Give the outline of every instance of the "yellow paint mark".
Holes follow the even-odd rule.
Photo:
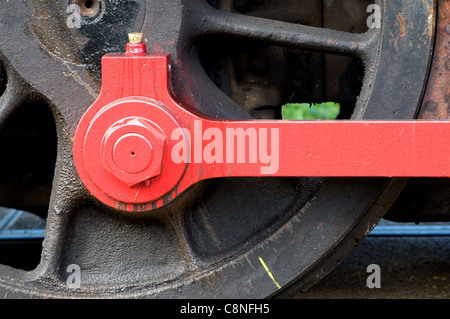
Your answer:
[[[272,274],[267,266],[261,257],[259,257],[259,259],[264,268],[269,276],[277,287],[279,289],[281,289],[281,286],[279,284],[274,278],[273,274]]]

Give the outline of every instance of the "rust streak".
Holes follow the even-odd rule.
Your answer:
[[[438,21],[436,29],[436,38],[432,64],[428,81],[420,113],[419,114],[419,119],[438,119],[442,120],[450,118],[449,95],[450,97],[448,82],[449,72],[448,61],[449,59],[448,54],[449,50],[448,45],[450,38],[448,31],[448,26],[450,23],[450,1],[438,1]]]
[[[404,29],[405,25],[405,21],[404,20],[400,14],[397,15],[397,20],[399,21],[400,25],[400,31],[399,35],[400,37],[404,37],[405,35]]]

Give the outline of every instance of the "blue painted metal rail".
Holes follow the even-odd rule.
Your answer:
[[[45,235],[45,229],[34,229],[30,228],[24,229],[15,229],[15,223],[23,218],[24,212],[16,209],[10,209],[6,214],[0,221],[0,240],[24,240],[39,239],[43,239]]]
[[[390,224],[386,225],[382,223],[375,227],[369,235],[370,236],[450,236],[450,223],[428,224]],[[13,240],[42,240],[45,235],[45,229],[15,229],[14,224],[21,218],[23,218],[23,211],[12,209],[0,220],[0,241]]]
[[[450,224],[432,224],[428,225],[424,224],[414,225],[408,225],[401,224],[397,225],[377,225],[368,236],[450,236]]]

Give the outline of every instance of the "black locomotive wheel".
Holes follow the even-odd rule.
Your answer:
[[[51,111],[57,138],[56,164],[49,185],[50,199],[31,202],[28,207],[48,206],[48,212],[36,209],[48,221],[39,264],[31,271],[0,264],[0,295],[24,297],[68,297],[233,298],[287,296],[292,292],[306,289],[317,282],[342,261],[364,238],[388,210],[404,186],[406,179],[377,178],[224,178],[197,184],[179,198],[157,210],[137,214],[117,211],[105,206],[90,195],[79,179],[72,159],[72,140],[78,121],[99,94],[101,74],[100,57],[107,52],[123,51],[129,31],[142,31],[150,53],[171,53],[174,94],[178,102],[193,111],[220,118],[244,119],[279,112],[262,92],[267,92],[266,83],[274,83],[281,98],[275,100],[283,103],[314,89],[322,77],[307,72],[309,65],[320,66],[332,55],[351,57],[345,75],[356,69],[358,91],[349,86],[354,103],[343,117],[358,119],[411,119],[416,117],[426,82],[433,42],[435,18],[435,1],[374,1],[382,19],[361,33],[326,28],[320,21],[310,21],[307,12],[325,8],[331,1],[299,1],[113,0],[2,1],[0,5],[0,60],[2,69],[0,84],[0,134],[6,141],[18,115],[29,116],[31,110]],[[0,206],[27,207],[18,194],[16,201],[7,201],[0,195]],[[271,80],[279,73],[289,74],[302,64],[300,76],[287,76],[287,82]],[[301,7],[299,22],[285,18],[294,4]],[[368,1],[348,1],[358,3],[358,13],[366,23]],[[253,65],[253,78],[246,82],[242,80],[245,73],[237,70]],[[263,58],[240,66],[239,61],[255,52]],[[247,89],[264,103],[248,104],[249,95],[241,95]],[[29,184],[18,184],[19,192],[30,194]],[[73,270],[79,270],[79,285],[73,285]],[[279,62],[271,73],[264,69],[275,60]],[[326,98],[326,94],[309,95],[311,101]],[[294,84],[300,78],[309,78],[306,86]],[[2,157],[17,158],[17,154],[2,151]],[[260,87],[246,85],[262,78]],[[27,154],[37,161],[42,154]],[[3,186],[7,177],[0,175],[0,181]],[[276,52],[283,52],[281,63]],[[53,158],[44,156],[43,162]],[[307,57],[307,63],[299,63]]]

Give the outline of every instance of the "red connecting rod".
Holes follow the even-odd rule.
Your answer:
[[[154,56],[147,54],[143,43],[129,43],[125,53],[104,55],[102,62],[102,89],[99,97],[82,118],[75,134],[73,151],[75,164],[80,177],[89,191],[103,203],[124,211],[144,211],[159,207],[176,197],[196,182],[210,178],[247,176],[397,177],[447,177],[450,173],[450,121],[295,121],[261,120],[237,121],[210,119],[193,114],[181,106],[172,98],[170,83],[170,59],[166,56]]]

